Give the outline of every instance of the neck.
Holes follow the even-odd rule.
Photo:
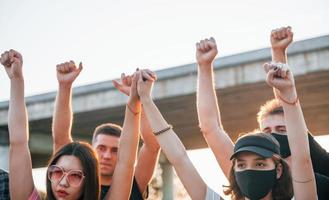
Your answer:
[[[112,176],[105,175],[101,175],[100,180],[101,178],[101,185],[103,186],[107,186],[111,185],[112,181]]]

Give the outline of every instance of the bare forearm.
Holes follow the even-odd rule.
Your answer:
[[[10,140],[11,145],[16,144],[22,145],[26,145],[28,142],[28,124],[27,113],[25,105],[24,94],[24,82],[23,78],[18,80],[16,79],[11,81],[10,103],[9,108],[9,113],[8,120],[9,124]]]
[[[127,164],[131,164],[134,165],[137,154],[138,136],[140,124],[140,118],[139,114],[137,115],[133,114],[129,109],[130,108],[126,107],[125,116],[122,132],[120,139],[119,151],[118,160],[119,162],[123,162]],[[140,104],[138,103],[130,103],[128,102],[132,109],[136,110],[140,110]]]
[[[213,74],[212,70],[200,70],[203,69],[210,69],[205,67],[199,67],[198,78],[197,104],[197,106],[200,126],[207,143],[212,150],[215,156],[218,163],[226,176],[227,176],[228,178],[231,166],[230,157],[233,152],[234,144],[224,130],[221,123],[220,114],[218,103],[213,81]]]
[[[73,118],[71,100],[72,102],[72,90],[71,85],[59,85],[58,93],[56,97],[55,103],[55,107],[53,117],[53,124],[52,131],[54,142],[54,151],[56,151],[62,146],[70,142],[72,142],[71,134],[72,120]]]
[[[282,106],[283,106],[286,125],[286,127],[288,135],[289,145],[294,159],[306,158],[310,158],[310,154],[307,127],[304,118],[302,110],[299,102],[295,105],[289,105],[283,102],[282,101]],[[297,98],[297,93],[295,88],[294,88],[284,93],[280,93],[280,97],[285,99],[291,102],[295,99]],[[299,148],[302,147],[304,148]]]
[[[292,175],[295,198],[298,199],[316,199],[316,186],[313,168],[311,159],[310,154],[308,136],[307,129],[300,104],[298,102],[294,105],[290,105],[284,102],[283,101],[282,106],[283,106],[289,145],[291,152],[291,171]],[[279,96],[291,102],[291,99],[296,99],[297,97],[296,89],[294,88],[286,92],[281,92]]]
[[[287,61],[287,56],[286,49],[273,49],[272,47],[271,51],[272,55],[272,61],[275,62],[287,63],[288,59]]]
[[[160,147],[158,143],[155,136],[154,135],[151,127],[145,113],[144,109],[142,107],[141,118],[141,133],[143,140],[144,144],[147,148],[148,151],[157,152],[159,152],[160,148]]]
[[[197,108],[200,126],[202,131],[209,132],[216,130],[218,127],[222,128],[219,109],[218,107],[217,98],[214,85],[213,75],[213,71],[211,70],[204,70],[204,69],[209,69],[209,67],[203,67],[199,67],[198,74],[197,100]]]
[[[158,140],[159,144],[163,151],[165,151],[167,157],[171,163],[174,163],[180,160],[181,155],[186,154],[186,152],[185,148],[179,139],[176,134],[169,135],[165,134],[164,134],[157,137],[157,142]],[[147,99],[143,104],[143,109],[144,109],[148,119],[153,130],[156,131],[162,130],[168,127],[168,124],[161,114],[159,110],[157,108],[152,99]],[[174,132],[171,129],[170,132]]]
[[[10,195],[12,199],[25,199],[29,196],[33,189],[32,168],[30,154],[28,146],[28,120],[24,97],[24,82],[23,78],[19,80],[11,80],[11,91],[10,95],[9,116],[8,120],[9,124],[10,142],[10,152],[9,163],[10,172],[15,172],[10,174]]]
[[[164,152],[166,156],[169,161],[174,167],[183,184],[188,192],[192,199],[199,199],[204,198],[205,193],[206,189],[206,185],[198,173],[189,159],[187,155],[186,150],[184,146],[178,137],[172,129],[171,129],[166,132],[157,136],[157,139],[161,148]],[[147,99],[149,100],[143,102],[143,106],[153,130],[158,131],[168,127],[168,123],[164,119],[154,103],[151,99]]]
[[[125,116],[122,134],[120,138],[119,150],[118,155],[117,164],[114,173],[113,180],[111,185],[111,189],[106,198],[106,199],[110,200],[115,199],[121,200],[121,199],[125,200],[129,198],[132,185],[134,170],[134,166],[137,154],[138,137],[139,125],[139,115],[134,115],[129,109],[127,105],[126,107]],[[135,104],[128,102],[129,106],[134,110],[138,110],[140,106],[139,104]]]

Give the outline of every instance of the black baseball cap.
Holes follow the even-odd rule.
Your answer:
[[[274,137],[264,133],[254,133],[252,134],[247,134],[239,138],[236,143],[234,148],[234,152],[230,159],[232,160],[234,158],[240,153],[243,152],[250,152],[255,153],[265,158],[267,158],[271,157],[275,154],[281,155],[280,154],[280,146],[278,142]]]

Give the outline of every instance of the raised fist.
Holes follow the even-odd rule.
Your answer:
[[[293,33],[290,26],[286,27],[282,27],[279,29],[275,29],[271,31],[271,35],[270,38],[272,49],[277,50],[286,50],[289,45],[293,40]]]
[[[57,72],[57,77],[59,84],[72,84],[76,78],[80,73],[83,68],[81,61],[78,68],[73,61],[69,61],[71,62],[67,62],[59,64],[56,66]]]
[[[22,67],[23,61],[22,57],[20,53],[12,49],[11,50],[3,52],[1,55],[0,61],[3,66],[4,66],[8,76],[10,79],[19,78],[23,78]]]
[[[265,63],[264,66],[265,71],[267,74],[266,80],[267,84],[283,93],[294,88],[295,87],[294,78],[292,73],[289,68],[290,67],[286,64],[278,63]]]
[[[215,58],[218,52],[216,43],[215,39],[211,37],[210,39],[201,40],[200,42],[196,43],[196,59],[200,67],[206,66],[210,66]]]

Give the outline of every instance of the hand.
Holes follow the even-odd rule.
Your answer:
[[[216,56],[218,52],[216,43],[215,39],[211,37],[210,39],[201,40],[200,42],[196,44],[196,58],[199,66],[203,67],[204,66],[211,66],[212,63]]]
[[[129,75],[126,76],[123,72],[121,75],[121,84],[117,81],[116,80],[112,80],[113,85],[121,92],[127,95],[128,96],[130,96],[131,85],[132,83],[133,76]],[[137,80],[138,82],[138,79]]]
[[[59,64],[56,66],[57,70],[57,79],[60,85],[61,84],[65,84],[71,85],[80,73],[82,71],[83,67],[81,61],[78,68],[77,67],[74,62],[75,61],[69,61],[71,62],[67,62]]]
[[[137,89],[137,85],[139,78],[141,75],[141,71],[136,71],[132,76],[131,80],[128,93],[129,93],[129,102],[135,103],[139,102],[139,98],[140,100]],[[127,84],[129,84],[129,83],[130,82],[126,83]],[[126,90],[128,88],[127,86]]]
[[[2,54],[1,55],[0,61],[3,66],[4,66],[8,76],[10,79],[23,78],[22,68],[23,62],[22,55],[18,52],[12,49],[8,51],[6,51]]]
[[[137,85],[137,91],[142,103],[144,99],[151,98],[151,93],[153,86],[153,85],[157,78],[155,73],[149,70],[141,70]]]
[[[292,72],[288,69],[288,65],[284,65],[276,64],[264,63],[264,68],[267,74],[266,80],[267,84],[276,89],[283,95],[289,95],[286,97],[290,99],[294,99],[295,98],[288,96],[291,95],[295,95],[291,93],[291,92],[295,90],[295,86],[294,79]]]
[[[272,30],[270,38],[272,50],[280,50],[285,51],[289,45],[293,40],[293,33],[290,26],[286,27],[282,27],[279,29]]]

